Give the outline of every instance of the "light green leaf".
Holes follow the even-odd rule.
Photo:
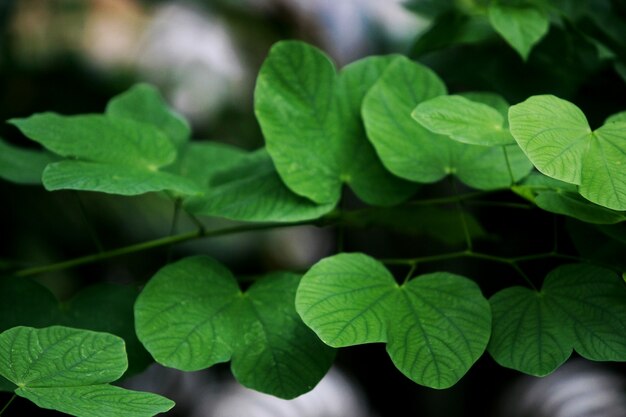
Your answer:
[[[40,143],[49,150],[70,159],[48,165],[43,174],[43,182],[48,190],[72,189],[104,192],[125,195],[132,195],[155,191],[171,190],[184,194],[197,194],[201,192],[200,188],[187,179],[164,172],[160,169],[172,163],[176,157],[176,151],[170,140],[157,127],[129,119],[110,117],[99,115],[62,116],[51,113],[35,114],[28,119],[13,119],[9,122],[14,124],[28,137]]]
[[[131,166],[121,167],[109,163],[66,160],[49,164],[43,172],[43,183],[46,189],[50,191],[65,189],[84,190],[102,192],[121,195],[136,195],[155,191],[170,190],[187,195],[201,194],[204,190],[198,185],[189,179],[162,171],[153,171]]]
[[[406,183],[385,171],[364,135],[360,117],[360,104],[365,93],[393,58],[389,57],[370,57],[347,66],[337,75],[333,64],[323,52],[302,42],[284,41],[274,45],[260,71],[255,90],[255,112],[265,138],[268,151],[281,178],[293,192],[322,204],[335,204],[339,199],[343,183],[349,184],[360,198],[371,204],[390,205],[407,198],[415,190],[415,185]]]
[[[19,184],[41,184],[41,179],[42,173],[46,165],[56,160],[54,156],[47,152],[21,148],[13,146],[0,139],[0,178]]]
[[[517,6],[494,3],[489,6],[488,13],[490,22],[492,26],[506,41],[512,47],[517,51],[524,60],[526,60],[533,46],[541,40],[549,30],[549,20],[545,13],[533,6]]]
[[[588,265],[574,264],[559,267],[548,274],[540,292],[520,287],[508,288],[497,293],[490,299],[493,315],[493,331],[488,351],[500,365],[518,370],[532,375],[541,376],[551,373],[569,357],[573,349],[586,359],[604,361],[626,361],[626,288],[617,274],[609,270]]]
[[[190,179],[194,181],[206,191],[211,178],[216,172],[225,170],[241,162],[247,154],[244,150],[233,146],[211,141],[193,141],[184,145],[179,152],[179,157],[175,163],[167,168],[167,171]]]
[[[22,387],[16,390],[16,394],[30,400],[42,408],[57,410],[78,417],[141,417],[152,416],[169,410],[175,405],[171,400],[152,393],[132,391],[115,386],[105,384],[101,385],[35,388],[29,387]]]
[[[433,132],[447,136],[457,141],[468,144],[490,146],[511,144],[516,142],[504,125],[504,118],[499,111],[485,104],[479,103],[457,95],[439,96],[423,102],[418,105],[411,114],[414,119],[424,127]]]
[[[309,390],[321,379],[332,363],[334,352],[325,346],[300,320],[294,308],[295,292],[300,279],[296,274],[282,273],[266,277],[253,285],[243,294],[229,270],[210,258],[198,256],[184,259],[161,269],[146,286],[135,306],[137,333],[141,341],[159,363],[182,370],[199,370],[232,359],[231,367],[234,375],[245,386],[284,398],[292,398]]]
[[[384,164],[391,172],[399,176],[416,182],[431,183],[440,180],[449,174],[454,174],[464,183],[477,189],[494,189],[508,187],[512,182],[505,151],[515,182],[529,173],[532,166],[518,146],[496,147],[489,147],[465,144],[454,141],[445,136],[432,133],[413,120],[410,115],[414,108],[422,102],[445,94],[446,90],[441,80],[430,70],[405,58],[398,58],[389,66],[367,94],[363,102],[362,112],[367,134]]]
[[[483,353],[489,340],[491,317],[489,306],[475,283],[461,276],[442,272],[423,275],[401,286],[396,283],[392,275],[381,263],[366,255],[355,253],[343,253],[320,261],[309,270],[302,279],[296,298],[296,309],[305,322],[328,345],[339,347],[368,343],[386,342],[389,355],[398,369],[415,382],[434,388],[446,388],[454,385]]]
[[[214,173],[211,178],[207,192],[199,197],[191,197],[185,200],[185,208],[195,214],[225,217],[233,220],[290,222],[317,218],[329,212],[334,208],[334,204],[325,204],[319,205],[290,191],[280,179],[267,152],[263,149],[245,156],[240,157],[240,162],[225,170]]]
[[[606,119],[605,124],[619,122],[626,122],[626,111],[621,111],[623,112],[616,113],[610,116]]]
[[[174,402],[154,394],[131,391],[107,385],[123,374],[127,366],[126,354],[123,339],[107,333],[102,333],[59,326],[48,327],[40,329],[19,326],[0,333],[0,375],[16,385],[15,393],[34,402],[41,407],[54,409],[80,417],[130,415],[138,417],[147,417],[172,409]]]
[[[504,119],[504,126],[508,128],[508,110],[510,106],[508,102],[500,95],[495,93],[490,92],[478,91],[461,92],[458,95],[463,97],[474,102],[481,103],[491,107],[497,110],[501,114]]]
[[[624,165],[626,158],[626,122],[609,122],[593,132],[590,128],[584,115],[580,109],[571,103],[550,95],[530,97],[524,102],[511,107],[509,113],[509,120],[512,133],[519,145],[534,165],[544,174],[563,181],[580,185],[579,190],[581,195],[592,202],[614,210],[626,210],[626,171]]]
[[[178,148],[188,141],[191,131],[189,124],[182,116],[171,109],[166,103],[157,89],[149,84],[141,83],[134,86],[123,93],[111,99],[107,105],[106,110],[106,114],[111,116],[129,119],[153,125],[159,128],[172,142]]]

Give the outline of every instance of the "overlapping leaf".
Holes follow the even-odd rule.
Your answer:
[[[191,133],[190,127],[187,121],[179,114],[173,111],[167,104],[156,88],[148,84],[141,83],[134,86],[125,92],[111,99],[107,105],[106,110],[106,114],[116,117],[129,119],[149,124],[157,127],[162,130],[174,145],[179,148],[188,141]]]
[[[413,181],[428,183],[435,182],[450,174],[454,174],[464,183],[477,189],[494,189],[508,187],[512,182],[521,179],[530,172],[531,165],[518,146],[491,147],[463,144],[431,132],[412,119],[411,112],[422,102],[446,94],[446,89],[442,81],[429,69],[404,58],[398,58],[389,66],[369,91],[364,99],[362,111],[368,137],[373,144],[384,165],[394,174]]]
[[[626,171],[624,167],[626,160],[626,122],[622,121],[609,122],[594,131],[592,131],[582,111],[572,103],[550,95],[532,96],[525,101],[510,108],[509,119],[511,132],[519,145],[537,169],[546,175],[566,182],[579,185],[579,191],[582,196],[592,202],[614,210],[626,210]]]
[[[451,95],[447,96],[439,96],[423,102],[418,105],[412,113],[412,117],[423,126],[432,132],[448,136],[457,141],[468,144],[489,146],[514,144],[515,141],[505,126],[506,118],[496,109],[486,104],[474,101],[459,95]]]
[[[548,274],[540,292],[521,287],[506,288],[490,298],[493,315],[493,331],[488,351],[500,365],[518,370],[533,375],[541,376],[551,373],[567,359],[574,350],[587,359],[602,361],[626,361],[626,287],[618,275],[609,270],[588,265],[574,264],[559,267]]]
[[[435,388],[446,388],[455,384],[481,355],[486,348],[490,333],[491,315],[488,303],[475,283],[461,276],[442,272],[423,275],[399,287],[390,272],[379,262],[365,255],[356,253],[344,253],[320,261],[305,274],[299,287],[296,299],[296,309],[304,321],[328,345],[338,347],[367,343],[386,342],[389,355],[400,371],[417,383]]]
[[[602,206],[593,203],[583,198],[578,194],[576,186],[565,182],[548,177],[534,171],[518,185],[511,187],[514,192],[534,203],[539,207],[550,212],[569,216],[586,222],[598,224],[612,224],[621,222],[626,220],[626,212],[612,210]]]
[[[233,162],[228,168],[211,173],[208,181],[209,185],[206,192],[202,196],[186,198],[185,203],[186,209],[195,214],[225,217],[235,220],[258,221],[273,221],[286,222],[306,220],[320,217],[335,208],[333,203],[323,204],[317,204],[308,199],[295,194],[287,188],[278,175],[270,157],[265,150],[261,150],[248,154],[240,152],[237,156],[237,162]]]
[[[57,410],[79,417],[116,417],[122,415],[134,417],[148,417],[171,409],[175,403],[165,398],[154,394],[127,390],[109,385],[123,374],[127,366],[124,342],[120,337],[109,334],[58,326],[54,326],[41,329],[20,326],[7,330],[0,334],[0,374],[17,386],[15,393],[34,402],[41,407]]]
[[[260,71],[255,92],[255,112],[261,126],[269,153],[281,178],[291,190],[320,204],[334,204],[339,200],[342,184],[347,183],[361,199],[370,204],[392,205],[408,197],[415,189],[415,185],[395,177],[385,170],[364,135],[360,114],[361,101],[364,95],[393,57],[372,57],[347,65],[338,75],[330,59],[321,51],[302,42],[286,41],[275,44]]]
[[[520,55],[525,61],[534,45],[542,39],[548,31],[549,27],[549,23],[548,16],[542,11],[536,7],[529,5],[522,6],[502,4],[498,2],[494,2],[489,6],[488,13],[490,22],[493,27]]]
[[[20,148],[9,144],[0,139],[0,178],[20,184],[41,184],[42,173],[46,165],[57,160],[54,156],[48,152]]]
[[[111,333],[124,338],[130,364],[127,374],[140,372],[151,362],[151,358],[136,337],[133,319],[133,306],[138,294],[137,290],[131,287],[108,284],[100,284],[88,287],[79,293],[66,304],[61,305],[47,288],[27,278],[3,278],[0,282],[0,332],[21,325],[36,327],[59,325]]]
[[[167,109],[157,92],[148,86],[141,85],[110,101],[106,115],[94,115],[63,116],[52,113],[40,113],[25,119],[13,119],[9,121],[20,129],[26,136],[42,145],[50,151],[68,159],[48,164],[43,173],[43,184],[48,190],[69,189],[95,191],[126,195],[134,195],[154,191],[170,190],[182,194],[198,194],[203,190],[188,179],[165,172],[163,168],[173,163],[177,155],[176,146],[182,145],[189,135],[189,129],[182,119]]]
[[[333,360],[334,352],[323,344],[301,321],[294,308],[295,293],[300,277],[290,273],[278,273],[256,282],[243,294],[229,270],[210,258],[198,256],[184,259],[161,269],[146,286],[135,305],[137,333],[141,341],[159,363],[182,370],[196,370],[206,368],[216,363],[232,360],[231,366],[234,376],[245,386],[284,398],[292,398],[313,388],[327,371]]]

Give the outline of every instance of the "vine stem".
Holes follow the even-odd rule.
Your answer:
[[[473,249],[472,241],[464,211],[462,205],[457,186],[453,177],[450,177],[451,182],[454,193],[456,197],[455,204],[461,223],[463,230],[466,243],[466,247],[469,252]]]
[[[0,411],[0,416],[2,416],[5,411],[11,404],[15,399],[17,395],[14,393],[7,403],[4,406]]]
[[[14,276],[23,277],[48,272],[66,269],[81,265],[100,261],[120,256],[139,252],[155,248],[168,246],[196,239],[221,236],[240,233],[305,225],[312,225],[320,223],[318,219],[315,221],[307,221],[279,224],[269,223],[237,226],[226,228],[207,231],[202,229],[190,232],[182,233],[122,247],[107,251],[50,264],[22,269],[13,273]]]

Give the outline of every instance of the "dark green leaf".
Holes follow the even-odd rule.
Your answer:
[[[551,373],[569,357],[573,349],[586,359],[608,361],[626,361],[626,288],[620,278],[612,271],[588,265],[576,264],[561,266],[549,273],[540,292],[520,287],[513,287],[501,291],[490,299],[493,315],[493,331],[488,350],[499,364],[533,375],[542,376]]]
[[[535,7],[531,6],[511,6],[494,2],[489,7],[489,19],[493,27],[520,55],[525,61],[534,45],[542,39],[548,31],[549,27],[549,22],[548,18],[542,11]]]
[[[11,145],[0,139],[0,178],[20,184],[41,184],[42,173],[46,165],[58,159],[51,154],[45,151],[39,151],[19,148]]]
[[[343,253],[320,261],[305,274],[299,287],[296,299],[296,308],[306,324],[326,343],[337,348],[366,343],[386,342],[389,355],[400,371],[417,383],[435,388],[446,388],[454,385],[483,353],[489,340],[491,317],[488,303],[484,298],[476,284],[464,277],[442,272],[423,275],[401,286],[397,284],[388,270],[379,262],[365,255]]]
[[[332,363],[334,352],[322,344],[312,332],[302,323],[294,308],[295,291],[299,282],[299,275],[280,273],[266,277],[252,285],[247,292],[242,293],[231,272],[212,259],[198,256],[184,259],[161,269],[146,286],[135,306],[137,335],[158,362],[181,370],[197,370],[232,359],[231,367],[234,375],[245,386],[284,398],[292,398],[313,388],[326,372]]]

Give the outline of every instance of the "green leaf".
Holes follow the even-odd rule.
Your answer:
[[[443,272],[423,275],[401,286],[396,283],[392,275],[381,263],[366,255],[355,253],[343,253],[320,261],[309,270],[302,279],[296,298],[296,309],[304,321],[326,343],[335,348],[366,343],[386,342],[388,354],[398,369],[415,382],[433,388],[446,388],[454,385],[483,353],[489,340],[491,317],[489,306],[475,283],[461,276]]]
[[[161,269],[145,287],[135,306],[136,327],[139,338],[156,360],[164,365],[187,371],[202,369],[232,359],[231,368],[235,377],[245,386],[283,398],[292,398],[312,389],[327,371],[334,357],[334,352],[328,348],[302,323],[294,308],[295,291],[299,282],[299,276],[288,273],[278,273],[265,277],[252,285],[246,292],[242,293],[232,274],[222,265],[207,257],[198,256],[184,259]]]
[[[587,359],[601,361],[626,361],[626,288],[618,275],[609,270],[588,265],[574,264],[559,267],[548,274],[540,292],[520,287],[508,288],[497,293],[490,300],[493,316],[493,333],[487,350],[500,365],[538,376],[548,375],[564,362],[574,350]]]
[[[268,151],[281,178],[291,190],[320,204],[335,204],[339,199],[343,183],[349,184],[361,200],[371,204],[391,205],[401,201],[414,192],[415,186],[397,178],[386,172],[364,134],[360,114],[361,101],[366,92],[394,57],[370,57],[347,66],[337,75],[333,64],[323,52],[302,42],[284,41],[274,45],[260,71],[255,90],[255,112],[265,138]]]
[[[179,152],[179,157],[175,163],[167,168],[167,171],[191,179],[204,189],[208,187],[211,178],[216,172],[224,170],[238,164],[244,159],[247,154],[244,150],[233,146],[211,141],[194,141],[184,145]]]
[[[41,184],[42,173],[46,165],[56,160],[54,156],[47,152],[21,148],[13,146],[0,139],[0,178],[19,184]]]
[[[334,204],[325,204],[319,205],[290,191],[280,179],[267,152],[263,149],[240,158],[240,162],[225,170],[216,172],[211,178],[207,192],[200,197],[191,197],[185,200],[185,208],[195,214],[224,217],[235,220],[258,221],[273,221],[282,222],[299,221],[318,218],[334,209]]]
[[[511,107],[509,114],[509,120],[512,133],[519,145],[538,170],[551,177],[574,184],[579,184],[579,191],[581,195],[592,202],[614,210],[626,210],[626,172],[623,168],[626,152],[626,122],[610,122],[592,132],[582,111],[572,103],[550,95],[530,97],[524,102]]]
[[[0,334],[0,374],[18,387],[14,392],[18,395],[31,400],[41,407],[53,409],[81,417],[112,417],[122,415],[129,415],[138,417],[149,416],[172,409],[174,402],[154,394],[131,391],[107,385],[123,374],[127,366],[124,342],[121,338],[110,334],[57,326],[38,329],[20,326],[9,329]]]
[[[30,400],[42,408],[57,410],[78,417],[137,417],[152,416],[169,410],[174,406],[173,402],[163,397],[151,393],[132,391],[115,386],[106,384],[102,385],[39,388],[23,387],[16,390],[16,394]]]
[[[185,194],[195,194],[203,191],[192,182],[184,178],[160,171],[160,169],[172,163],[176,157],[176,151],[170,140],[156,127],[129,119],[116,118],[99,115],[62,116],[51,113],[35,114],[28,119],[13,119],[9,122],[16,125],[25,135],[41,144],[49,150],[59,155],[70,159],[48,165],[43,174],[43,184],[48,190],[69,189],[96,191],[125,195],[133,195],[153,191],[173,190]]]
[[[499,111],[485,104],[479,103],[457,95],[439,96],[421,103],[412,112],[412,117],[423,126],[432,132],[448,136],[457,141],[468,144],[490,146],[511,144],[516,142],[504,125],[504,118]]]
[[[515,182],[527,175],[532,167],[522,151],[516,146],[498,147],[489,147],[465,144],[454,141],[445,136],[434,134],[417,123],[411,117],[411,112],[419,103],[445,94],[446,90],[441,80],[430,70],[405,58],[398,58],[392,63],[369,91],[364,99],[362,111],[367,134],[386,168],[396,175],[417,182],[428,183],[437,182],[449,174],[454,174],[464,183],[477,189],[494,189],[508,187],[512,182],[505,156],[506,151]]]
[[[151,362],[151,358],[137,339],[133,319],[133,306],[139,292],[134,288],[126,286],[107,284],[99,284],[88,287],[80,292],[66,304],[61,306],[52,293],[45,287],[28,278],[11,278],[0,279],[0,332],[21,325],[36,327],[43,327],[60,324],[71,327],[112,333],[125,339],[129,360],[129,368],[126,375],[140,372]]]
[[[136,195],[154,191],[171,190],[186,195],[202,194],[203,190],[194,182],[180,176],[161,171],[153,171],[135,167],[120,167],[107,163],[66,160],[49,164],[43,172],[43,182],[46,189],[50,191],[65,189],[84,190],[101,192],[122,195]]]
[[[626,111],[622,111],[622,112],[617,113],[610,116],[606,119],[605,124],[619,122],[626,122]]]
[[[535,7],[531,6],[516,6],[494,3],[489,6],[488,13],[490,22],[493,28],[505,39],[507,43],[517,51],[524,60],[526,60],[533,46],[539,42],[549,30],[549,19],[542,11]]]
[[[176,147],[180,147],[188,141],[191,133],[190,127],[187,121],[179,114],[174,111],[168,106],[159,92],[156,88],[148,84],[141,83],[134,86],[123,93],[111,99],[107,105],[106,110],[106,114],[111,116],[129,119],[153,125],[161,130],[171,141]]]

